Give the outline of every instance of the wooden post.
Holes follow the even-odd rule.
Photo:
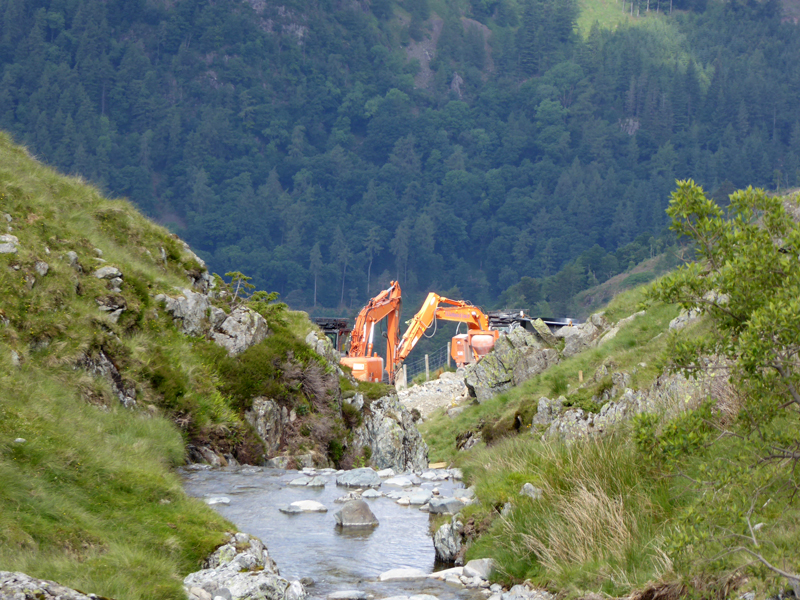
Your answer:
[[[425,365],[426,380],[427,382],[430,378],[429,363],[429,355],[425,353]]]
[[[582,370],[579,370],[579,383],[583,383],[583,374]]]
[[[447,342],[447,346],[446,350],[447,354],[447,368],[449,369],[451,366],[451,342]]]

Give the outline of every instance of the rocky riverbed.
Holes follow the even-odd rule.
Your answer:
[[[242,579],[264,579],[254,587],[263,590],[267,597],[297,600],[305,596],[333,600],[359,600],[406,597],[416,600],[481,600],[488,598],[515,600],[523,590],[511,592],[489,582],[492,565],[487,561],[473,562],[461,567],[447,569],[437,562],[429,526],[429,513],[454,514],[473,498],[472,490],[464,489],[458,469],[432,469],[398,474],[391,470],[356,469],[348,472],[309,468],[293,471],[256,467],[209,469],[198,465],[183,471],[187,493],[202,498],[247,534],[238,534],[210,560],[205,571],[188,576],[185,585],[193,600],[214,600],[235,591],[230,598],[243,597],[240,586],[232,590],[224,585],[229,581],[237,587]],[[360,500],[377,521],[377,526],[347,527],[337,526],[354,500]],[[242,574],[252,566],[261,576]],[[223,569],[217,577],[213,569]],[[220,566],[220,556],[227,562]]]

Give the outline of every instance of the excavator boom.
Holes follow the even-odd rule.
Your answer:
[[[425,332],[437,319],[467,323],[468,333],[452,338],[451,353],[458,366],[475,361],[493,348],[499,332],[489,330],[488,316],[479,308],[466,301],[453,300],[431,292],[416,315],[408,322],[409,326],[398,345],[395,360],[395,368],[399,367]]]
[[[352,368],[354,377],[364,381],[381,381],[383,373],[383,360],[373,353],[374,335],[375,325],[385,317],[387,321],[387,355],[386,368],[390,381],[394,380],[395,353],[399,336],[400,313],[401,307],[401,290],[398,282],[392,281],[389,288],[383,291],[368,302],[358,315],[351,334],[350,347],[346,357],[342,358],[340,362]]]

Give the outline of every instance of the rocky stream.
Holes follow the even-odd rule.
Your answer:
[[[472,500],[472,490],[463,487],[459,470],[433,469],[396,475],[390,468],[379,472],[366,468],[343,472],[330,469],[291,471],[261,467],[238,467],[230,469],[211,469],[196,465],[182,472],[187,493],[205,500],[246,534],[234,534],[227,550],[218,550],[202,571],[192,574],[184,581],[190,598],[198,600],[279,598],[297,600],[305,596],[330,600],[400,598],[419,600],[476,600],[494,596],[501,600],[504,590],[487,582],[491,569],[490,561],[474,561],[461,568],[438,564],[429,527],[430,513],[451,514]],[[369,517],[348,521],[348,507],[360,505]],[[247,546],[253,540],[259,565],[251,565]],[[253,591],[243,593],[248,584]]]

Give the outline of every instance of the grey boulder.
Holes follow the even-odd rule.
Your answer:
[[[15,572],[0,571],[0,598],[14,600],[91,600],[97,597],[88,595],[66,587],[52,581],[37,579],[23,573]]]
[[[379,524],[377,519],[370,509],[366,502],[362,500],[351,500],[344,504],[342,508],[334,514],[336,525],[340,527],[374,527]]]
[[[435,514],[454,514],[460,511],[463,506],[462,502],[456,498],[448,497],[442,498],[432,498],[430,502],[430,513]]]
[[[336,478],[336,485],[347,487],[380,487],[382,482],[376,471],[368,467],[354,469],[346,472],[340,475]]]

